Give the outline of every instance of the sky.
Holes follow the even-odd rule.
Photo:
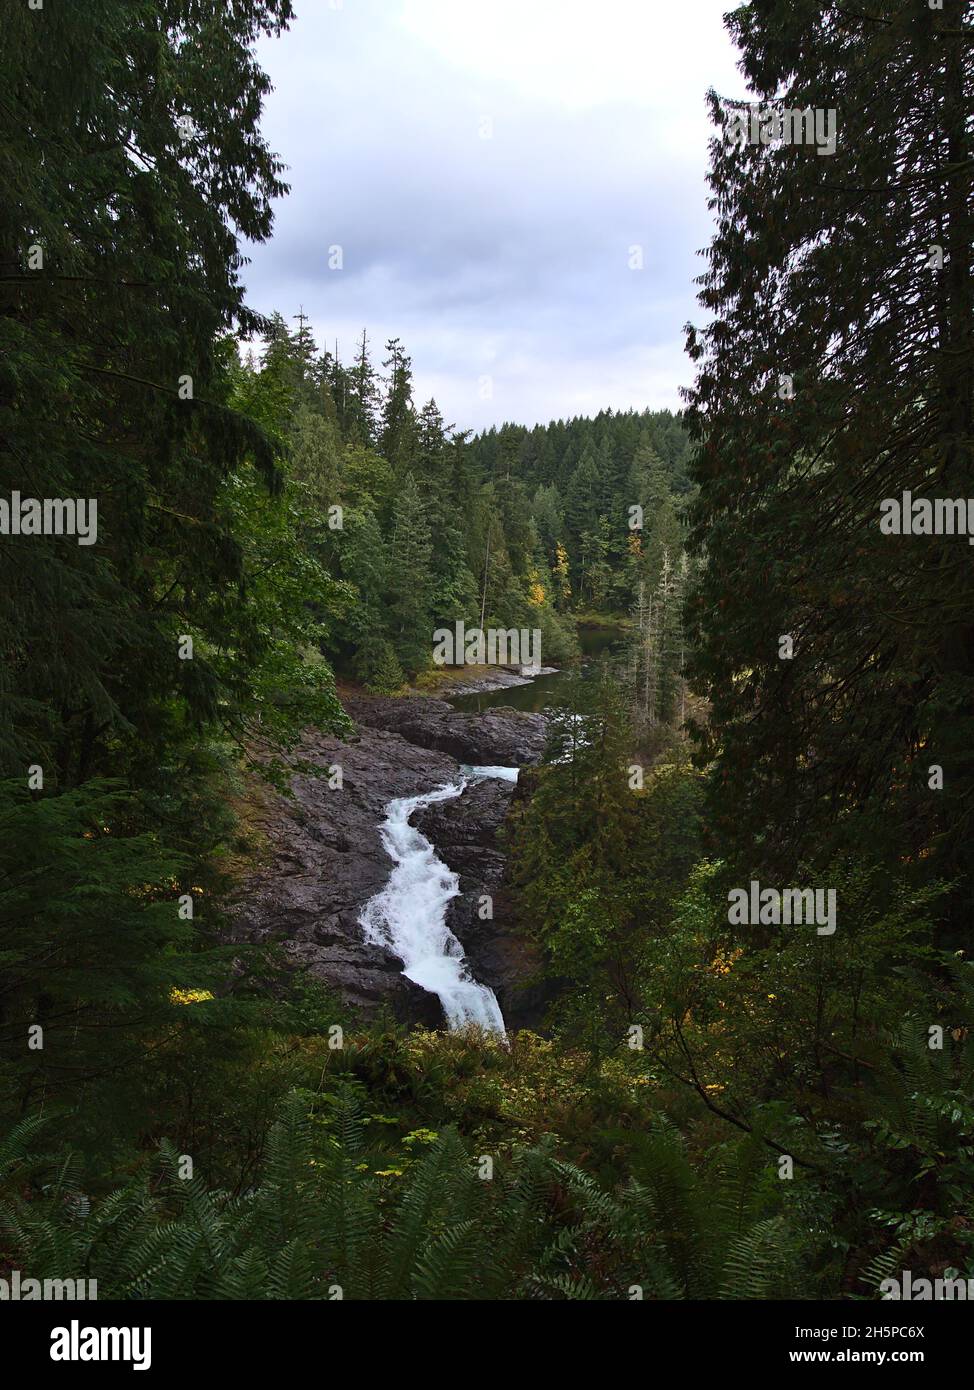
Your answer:
[[[376,366],[381,368],[386,339],[399,336],[412,359],[416,403],[435,398],[448,424],[474,431],[507,421],[528,425],[611,409],[679,408],[678,387],[692,379],[682,335],[687,319],[701,320],[693,287],[712,228],[705,181],[709,128],[704,95],[711,85],[726,97],[746,94],[721,17],[733,0],[378,0],[296,0],[297,19],[285,36],[260,42],[259,59],[275,84],[261,124],[270,147],[286,162],[291,194],[277,202],[273,240],[247,249],[252,261],[243,274],[252,308],[292,319],[303,308],[318,341],[348,361],[365,327]]]

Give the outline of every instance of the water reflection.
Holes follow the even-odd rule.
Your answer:
[[[580,667],[576,664],[550,674],[537,677],[528,684],[490,691],[455,696],[448,701],[456,711],[479,713],[489,709],[504,706],[531,712],[540,712],[556,701],[566,689]],[[616,627],[580,627],[578,634],[582,654],[581,671],[584,678],[599,671],[601,657],[616,658],[625,648],[625,635]]]

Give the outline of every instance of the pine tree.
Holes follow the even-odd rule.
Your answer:
[[[412,399],[412,381],[411,360],[404,350],[398,338],[392,338],[386,344],[388,356],[382,365],[389,373],[386,395],[382,411],[379,445],[380,452],[392,464],[397,476],[401,477],[416,461],[418,444],[416,419]]]
[[[536,490],[531,505],[531,514],[537,526],[539,535],[543,544],[549,564],[554,563],[557,544],[562,534],[564,519],[564,511],[560,496],[556,488],[550,485],[540,487]]]
[[[317,385],[319,370],[317,348],[309,320],[302,307],[294,317],[298,327],[289,335],[292,352],[297,365],[303,394],[308,401],[314,399],[314,391]]]
[[[160,705],[175,698],[197,719],[217,714],[221,699],[203,654],[190,675],[175,655],[177,634],[206,623],[212,597],[240,579],[240,553],[217,513],[222,483],[232,469],[252,457],[268,481],[275,478],[274,450],[263,431],[227,407],[226,361],[220,336],[233,325],[249,337],[267,328],[243,303],[237,236],[259,241],[270,233],[270,200],[283,191],[279,165],[258,133],[257,123],[267,80],[250,51],[257,34],[277,31],[291,16],[290,0],[245,0],[238,5],[129,4],[100,0],[88,6],[5,7],[0,79],[6,94],[0,175],[11,194],[0,207],[0,355],[7,365],[0,383],[0,493],[98,500],[98,544],[82,548],[65,536],[5,538],[0,553],[0,767],[20,777],[32,761],[48,768],[50,784],[70,785],[107,766],[124,773],[117,747],[109,757],[107,744],[126,730],[161,728]],[[188,115],[194,131],[184,139],[176,119]]]
[[[370,361],[367,333],[363,331],[354,365],[346,374],[344,427],[346,438],[355,443],[370,446],[377,442],[379,430],[378,420],[380,410],[378,377]]]
[[[397,658],[405,671],[412,674],[427,667],[432,658],[432,599],[430,565],[432,547],[424,503],[416,479],[409,473],[395,501],[388,578],[390,588],[389,611],[389,630]]]
[[[974,107],[974,32],[969,5],[945,0],[942,9],[893,3],[839,12],[773,4],[737,10],[728,21],[756,100],[776,109],[837,111],[837,144],[832,155],[803,144],[755,145],[720,138],[736,111],[714,94],[711,187],[721,215],[700,297],[712,324],[688,335],[689,351],[701,364],[687,419],[700,446],[694,471],[701,490],[694,534],[708,561],[696,610],[703,640],[694,678],[712,697],[720,827],[746,860],[757,841],[785,871],[799,856],[825,861],[843,844],[883,845],[891,862],[908,858],[923,872],[956,881],[952,911],[958,923],[969,918],[971,895],[966,808],[974,792],[974,579],[966,543],[952,536],[884,536],[879,525],[883,498],[971,496],[974,401],[974,180],[969,113]],[[945,770],[944,790],[931,793],[929,770],[934,763]],[[794,659],[779,657],[781,636],[790,637]]]

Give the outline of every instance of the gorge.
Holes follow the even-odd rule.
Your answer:
[[[473,979],[458,939],[445,923],[449,902],[460,894],[459,877],[442,863],[429,840],[410,824],[410,817],[417,811],[461,796],[467,784],[462,780],[457,784],[449,782],[434,792],[391,800],[381,831],[382,841],[395,866],[384,889],[367,903],[359,919],[366,943],[388,947],[402,960],[404,976],[438,998],[450,1029],[471,1025],[504,1036],[503,1018],[493,990]]]
[[[303,761],[315,768],[342,767],[342,789],[330,788],[329,779],[310,771],[293,776],[289,796],[265,792],[257,819],[266,852],[241,885],[232,913],[232,939],[243,942],[280,942],[290,963],[334,990],[346,1006],[367,1019],[387,1007],[400,1022],[438,1028],[474,1023],[492,1031],[540,1024],[546,991],[533,981],[539,964],[533,947],[516,925],[504,886],[505,863],[496,837],[517,791],[517,769],[539,762],[545,739],[545,716],[499,706],[480,713],[457,712],[444,700],[425,697],[388,698],[346,694],[344,704],[357,727],[347,741],[309,731],[299,751]]]

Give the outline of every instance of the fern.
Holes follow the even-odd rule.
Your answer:
[[[551,1139],[500,1164],[494,1181],[480,1181],[457,1131],[446,1128],[409,1168],[400,1186],[390,1186],[363,1161],[364,1135],[360,1106],[351,1092],[338,1097],[324,1151],[313,1152],[304,1103],[289,1096],[269,1135],[261,1181],[240,1198],[208,1187],[201,1176],[183,1180],[177,1150],[161,1143],[151,1176],[144,1172],[93,1205],[79,1190],[76,1161],[69,1153],[59,1162],[50,1181],[25,1195],[23,1186],[0,1208],[0,1220],[33,1276],[97,1277],[103,1297],[178,1299],[328,1299],[336,1285],[345,1299],[428,1300],[543,1298],[559,1300],[630,1299],[635,1285],[643,1298],[764,1297],[795,1290],[807,1249],[761,1190],[763,1168],[752,1146],[718,1153],[705,1174],[695,1171],[674,1128],[662,1119],[634,1145],[634,1175],[623,1189],[607,1190],[591,1174],[557,1156]],[[37,1127],[25,1127],[6,1144],[8,1172],[24,1185],[33,1165],[27,1149]]]

